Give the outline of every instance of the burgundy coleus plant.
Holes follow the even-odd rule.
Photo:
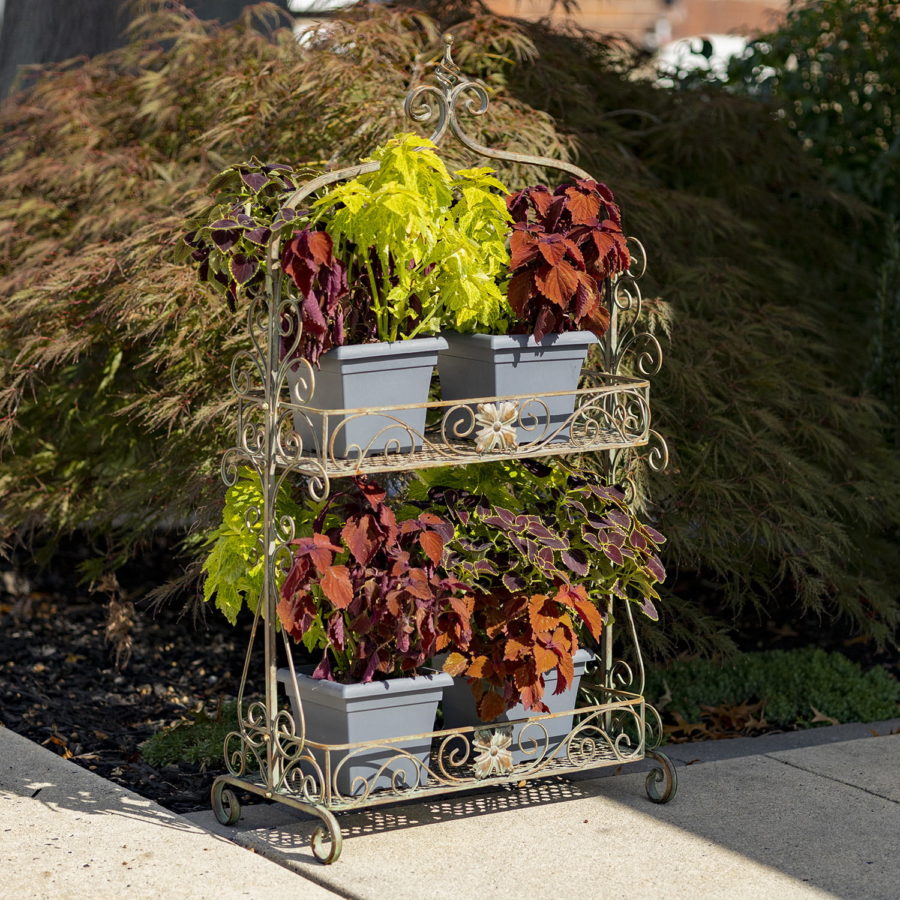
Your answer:
[[[294,540],[294,562],[284,582],[277,610],[282,625],[295,640],[302,641],[308,649],[324,651],[312,677],[349,682],[368,682],[376,677],[409,674],[427,662],[442,645],[441,628],[454,627],[465,636],[468,616],[464,585],[441,572],[440,566],[446,542],[453,537],[453,525],[433,513],[424,512],[415,518],[398,521],[393,510],[387,505],[385,490],[374,480],[358,478],[352,491],[334,496],[317,519],[313,535]]]
[[[507,204],[514,223],[510,243],[512,276],[508,289],[508,299],[517,319],[512,332],[533,334],[536,340],[542,340],[546,334],[587,329],[600,337],[609,326],[609,311],[604,302],[606,280],[626,270],[629,264],[629,253],[621,225],[621,214],[610,188],[595,181],[583,179],[561,185],[552,192],[542,185],[527,188],[507,197]]]
[[[345,343],[345,310],[342,301],[349,295],[346,268],[334,255],[332,239],[326,231],[305,228],[292,236],[284,245],[281,260],[283,270],[291,278],[299,293],[299,315],[302,326],[298,342],[295,324],[282,329],[283,350],[301,356],[314,365],[318,365],[320,356],[332,347]]]

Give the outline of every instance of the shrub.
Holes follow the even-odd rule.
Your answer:
[[[355,9],[317,28],[301,48],[272,7],[258,6],[224,29],[161,2],[135,23],[124,48],[82,63],[51,66],[28,93],[15,96],[0,109],[0,504],[0,534],[47,541],[82,527],[99,542],[89,576],[114,569],[158,528],[191,524],[201,537],[218,521],[224,492],[218,479],[220,452],[234,440],[228,361],[244,340],[244,319],[197,283],[192,269],[173,260],[183,222],[209,205],[204,184],[225,165],[254,157],[304,166],[353,162],[403,127],[400,98],[439,59],[438,24],[421,12],[381,7]],[[900,517],[900,464],[881,436],[880,407],[859,390],[859,323],[871,289],[864,211],[832,190],[793,135],[758,103],[710,87],[696,92],[664,90],[640,78],[641,56],[597,37],[470,14],[454,6],[457,59],[467,72],[485,80],[492,95],[490,115],[470,120],[473,134],[492,146],[571,158],[616,189],[627,233],[639,235],[650,253],[647,297],[664,296],[673,313],[675,334],[662,375],[654,381],[655,423],[669,438],[673,465],[650,482],[654,521],[668,537],[665,563],[675,573],[654,648],[662,652],[679,643],[720,648],[736,611],[755,605],[784,620],[810,608],[850,629],[885,637],[896,624],[900,549],[889,533]],[[535,182],[535,171],[508,164],[497,173],[514,190]],[[473,161],[451,143],[447,163],[466,166]],[[664,319],[665,305],[650,299],[650,320]]]
[[[647,696],[655,703],[670,691],[672,699],[666,704],[665,709],[679,714],[689,721],[698,721],[702,707],[765,702],[763,714],[769,725],[789,726],[793,725],[810,726],[817,711],[842,723],[858,721],[864,722],[890,718],[900,714],[900,684],[883,669],[862,670],[861,666],[839,653],[813,648],[794,650],[774,650],[742,654],[727,662],[704,660],[675,661],[667,666],[653,669],[648,673]]]

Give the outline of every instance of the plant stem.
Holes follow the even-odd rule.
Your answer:
[[[383,318],[383,308],[380,302],[380,297],[376,285],[374,273],[368,251],[365,257],[365,262],[369,280],[373,306],[375,312],[376,318],[378,336],[381,340],[385,340],[385,324]]]

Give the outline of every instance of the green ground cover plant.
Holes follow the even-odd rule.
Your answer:
[[[216,710],[203,709],[195,714],[193,721],[187,721],[167,730],[160,731],[140,746],[141,754],[147,763],[155,767],[160,767],[184,762],[198,764],[202,767],[221,764],[225,736],[238,728],[236,702],[225,702]]]
[[[663,667],[652,667],[648,673],[647,696],[652,703],[668,697],[662,705],[666,713],[676,713],[689,722],[698,721],[705,707],[735,706],[763,702],[761,714],[771,726],[812,727],[814,719],[825,724],[828,717],[840,723],[876,721],[900,715],[900,684],[881,667],[867,671],[840,653],[813,648],[745,653],[725,662],[697,659],[675,661]]]
[[[645,635],[653,652],[726,649],[736,617],[758,609],[783,622],[812,610],[846,631],[888,640],[897,624],[900,549],[894,535],[900,512],[900,464],[883,435],[883,408],[863,390],[859,341],[875,287],[872,214],[859,200],[837,193],[794,135],[764,105],[713,86],[669,91],[642,77],[642,55],[614,41],[491,17],[475,4],[455,12],[456,59],[466,72],[485,81],[492,99],[489,114],[471,121],[471,131],[483,143],[573,160],[612,187],[626,214],[623,230],[641,237],[651,261],[644,287],[649,322],[672,322],[665,367],[653,383],[654,423],[668,438],[673,460],[667,473],[649,478],[636,460],[634,472],[647,489],[641,515],[667,536],[661,626]],[[159,3],[135,22],[125,47],[92,60],[57,65],[0,111],[0,537],[51,549],[57,537],[80,531],[95,548],[81,575],[98,579],[132,557],[161,529],[178,529],[188,569],[181,586],[196,594],[204,542],[221,519],[220,453],[233,441],[233,401],[228,388],[229,359],[245,343],[243,305],[232,311],[175,255],[185,221],[209,208],[209,179],[238,160],[282,160],[296,171],[352,163],[403,129],[401,97],[439,62],[441,21],[421,11],[395,8],[350,9],[297,43],[277,11],[262,4],[226,29],[201,22],[176,5]],[[503,165],[497,176],[514,191],[552,177],[517,165]],[[450,169],[477,163],[451,143],[445,161]]]

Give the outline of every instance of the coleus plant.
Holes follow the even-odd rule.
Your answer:
[[[213,602],[233,626],[238,615],[245,604],[251,611],[255,611],[262,592],[265,569],[264,557],[260,550],[262,527],[261,513],[264,508],[264,497],[258,473],[247,467],[240,469],[238,480],[227,489],[221,524],[206,536],[203,545],[209,549],[201,567],[203,578],[203,600]],[[310,507],[303,507],[293,501],[286,487],[283,483],[276,497],[276,514],[277,518],[290,517],[300,529],[313,520],[314,512]],[[283,573],[276,567],[276,588],[283,578]]]
[[[281,589],[278,616],[286,631],[310,651],[323,651],[312,677],[349,682],[368,682],[375,678],[411,674],[441,648],[439,619],[447,627],[456,622],[458,632],[464,634],[469,613],[463,598],[466,586],[440,570],[444,547],[453,535],[453,525],[429,511],[400,521],[386,502],[386,491],[376,482],[360,476],[351,491],[335,495],[317,517],[311,535],[294,540],[294,560]]]
[[[358,270],[367,287],[378,340],[391,341],[435,333],[443,328],[465,332],[478,330],[503,331],[506,324],[506,303],[497,281],[507,272],[509,257],[506,241],[510,218],[502,195],[509,193],[489,168],[464,169],[450,174],[431,141],[413,134],[397,134],[370,157],[380,167],[337,186],[312,204],[313,222],[326,228],[335,242],[338,255]]]
[[[530,333],[540,342],[547,334],[586,329],[601,337],[609,326],[609,311],[604,303],[605,281],[629,267],[629,254],[621,223],[621,214],[610,188],[593,180],[581,179],[562,184],[552,192],[543,185],[530,187],[509,196],[506,201],[514,223],[510,240],[512,277],[508,286],[508,300],[515,317],[511,332]]]
[[[448,570],[472,588],[474,600],[468,629],[449,634],[451,651],[444,670],[469,679],[480,716],[488,721],[520,701],[528,709],[543,711],[544,675],[556,669],[558,694],[571,684],[572,661],[581,629],[597,640],[604,625],[600,608],[610,594],[639,606],[650,619],[657,619],[655,587],[666,575],[656,551],[664,536],[632,515],[618,489],[597,483],[594,477],[532,462],[527,467],[506,463],[492,464],[497,483],[516,484],[509,509],[493,487],[488,489],[492,496],[466,489],[467,470],[436,470],[420,474],[428,488],[427,503],[443,502],[458,526],[449,547]],[[477,489],[485,485],[488,473],[472,473]]]
[[[182,256],[188,256],[198,267],[198,278],[225,295],[231,309],[235,310],[239,295],[252,297],[263,290],[265,283],[267,246],[272,234],[295,228],[304,220],[303,214],[283,205],[287,194],[312,173],[293,169],[289,165],[264,163],[254,158],[249,161],[226,168],[213,179],[209,188],[216,198],[212,206],[191,221],[188,232],[184,235]]]

